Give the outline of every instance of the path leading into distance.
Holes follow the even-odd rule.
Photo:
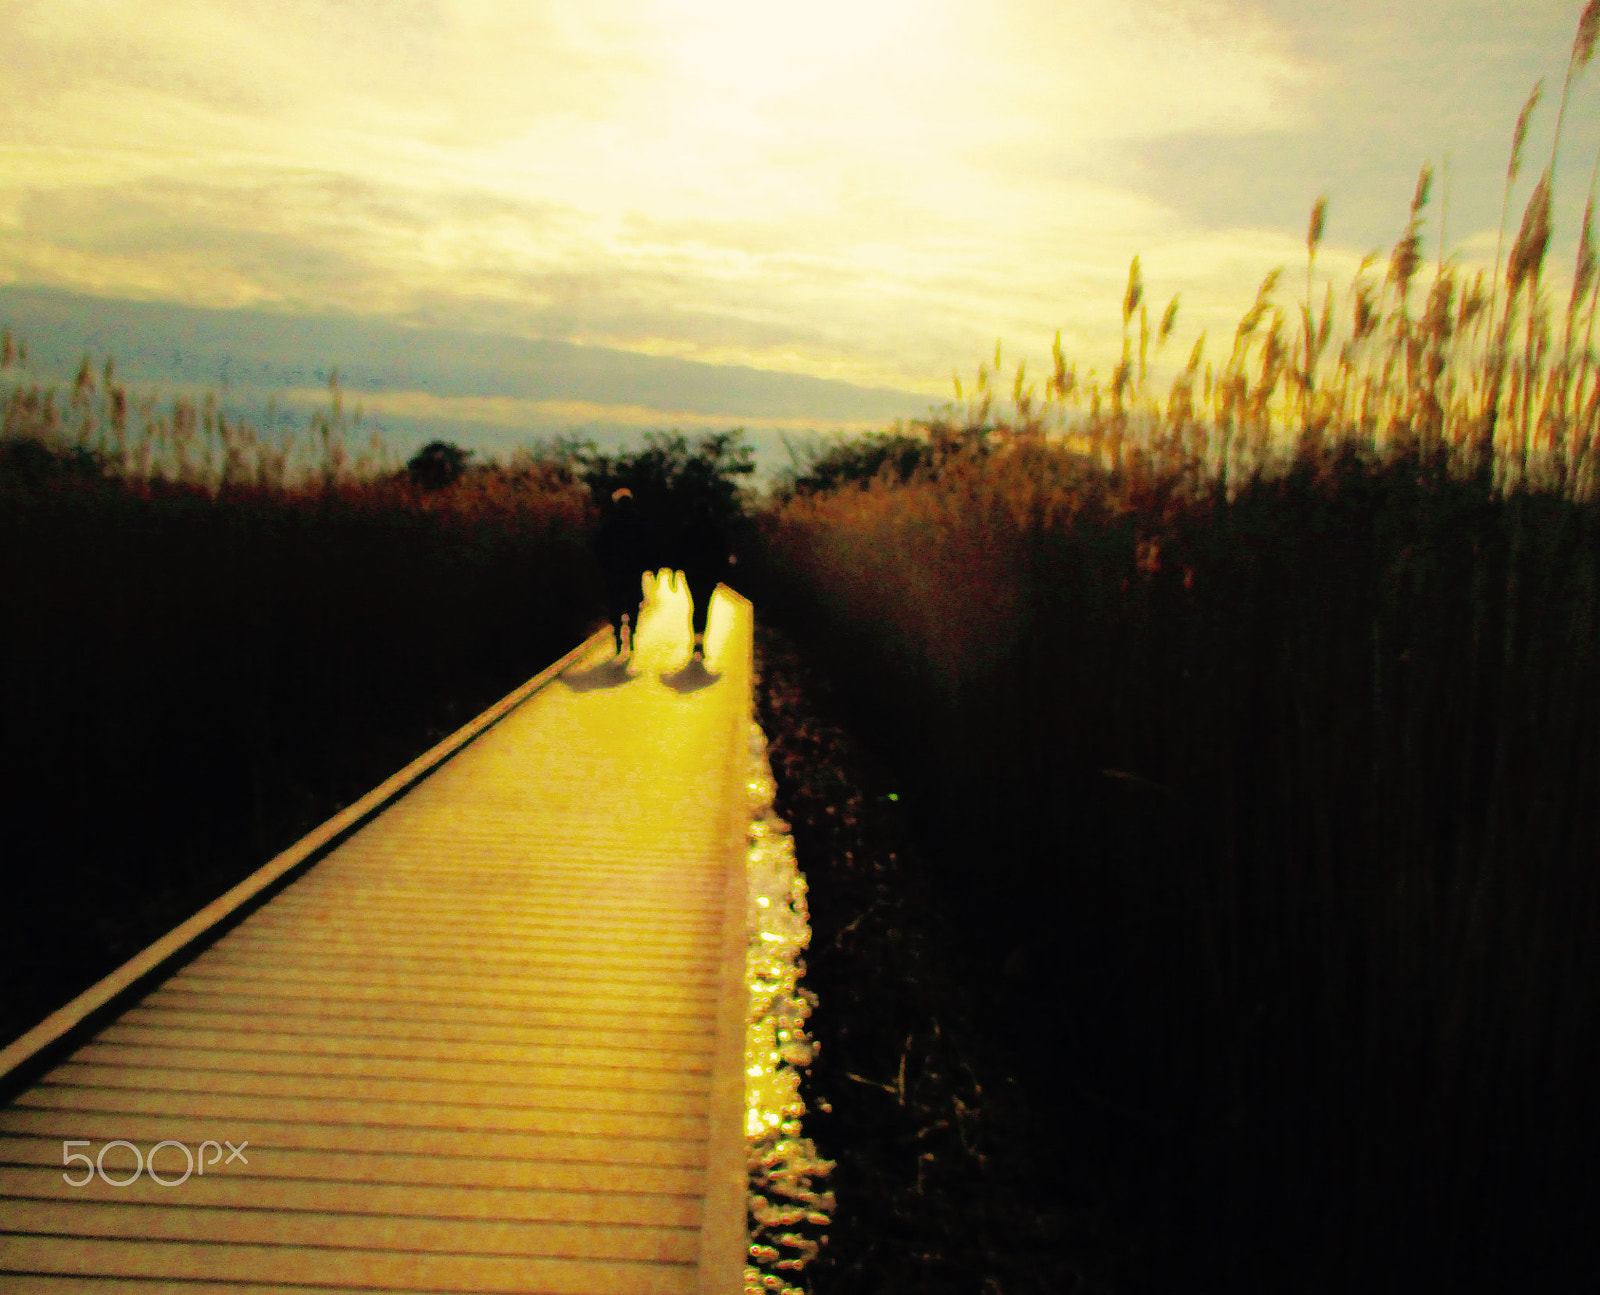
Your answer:
[[[632,1293],[739,1290],[745,1252],[743,1107],[745,782],[751,691],[749,603],[723,591],[713,605],[707,653],[716,676],[681,668],[688,655],[687,599],[663,585],[647,612],[628,673],[598,637],[569,668],[373,817],[285,889],[84,1042],[0,1111],[0,1289],[10,1292],[229,1293],[298,1289]],[[135,1151],[170,1187],[136,1171]]]

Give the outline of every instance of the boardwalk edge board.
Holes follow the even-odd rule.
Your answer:
[[[352,835],[358,829],[484,734],[583,656],[612,639],[610,627],[599,630],[526,683],[458,729],[359,800],[338,813],[194,915],[0,1051],[0,1103],[8,1103],[123,1008],[200,953]]]
[[[718,592],[746,610],[740,621],[744,631],[729,642],[729,659],[721,663],[727,681],[743,690],[746,702],[733,708],[732,728],[724,741],[727,861],[720,949],[721,972],[710,1080],[709,1136],[697,1290],[701,1295],[730,1295],[743,1289],[750,1242],[747,1216],[750,1175],[748,1144],[744,1128],[746,1097],[744,1068],[749,991],[746,975],[748,867],[747,858],[751,817],[748,788],[748,738],[754,670],[753,624],[749,601],[722,584]]]

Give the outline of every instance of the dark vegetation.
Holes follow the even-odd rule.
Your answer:
[[[1059,1222],[1076,1270],[1128,1291],[1578,1290],[1591,1286],[1600,1256],[1600,1114],[1600,573],[1592,201],[1560,321],[1545,269],[1556,144],[1499,274],[1465,283],[1442,257],[1420,314],[1410,311],[1432,174],[1425,169],[1383,282],[1356,280],[1343,340],[1310,292],[1326,207],[1313,209],[1299,336],[1286,335],[1271,274],[1220,365],[1202,369],[1203,338],[1163,403],[1145,395],[1146,348],[1171,334],[1177,303],[1150,329],[1136,260],[1122,312],[1130,343],[1107,384],[1081,384],[1058,348],[1040,407],[1019,366],[1004,415],[984,366],[972,402],[922,426],[831,450],[794,474],[764,522],[764,563],[748,575],[754,600],[837,685],[853,731],[898,782],[923,862],[907,895],[931,895],[942,919],[924,928],[977,1004],[966,1054],[1019,1079],[1018,1122],[1039,1165],[1029,1198]],[[878,1290],[905,1280],[907,1254],[962,1258],[964,1290],[1027,1288],[1000,1263],[1022,1247],[981,1210],[954,1224],[933,1208],[889,1210],[870,1239],[840,1229],[815,1290]],[[900,944],[868,900],[817,931],[873,932],[893,985]],[[874,1081],[907,1040],[893,999],[858,1009],[880,1023]],[[1581,18],[1567,91],[1600,36],[1600,3]],[[950,1128],[936,1100],[897,1111],[931,1141]],[[838,1155],[839,1216],[854,1209],[846,1157],[817,1126],[824,1153]],[[1535,93],[1517,126],[1507,188],[1516,178]],[[837,878],[839,861],[809,857],[796,830],[801,866]],[[886,1120],[874,1166],[898,1163]],[[815,1024],[827,1059],[828,989]],[[1078,1237],[1105,1236],[1109,1264]]]
[[[742,481],[755,472],[754,451],[743,439],[742,430],[702,435],[693,445],[680,433],[646,433],[644,447],[605,455],[587,443],[561,446],[597,501],[608,499],[619,486],[630,489],[643,515],[658,529],[670,552],[674,530],[696,511],[703,512],[736,547],[746,547],[751,537],[748,513],[751,491]]]
[[[837,1166],[827,1181],[839,1200],[820,1259],[805,1271],[812,1290],[927,1294],[991,1289],[1020,1294],[1118,1290],[1114,1278],[1136,1260],[1105,1236],[1093,1203],[1074,1197],[1012,1074],[978,1024],[988,1005],[949,957],[962,925],[937,887],[906,811],[903,784],[893,770],[852,738],[837,690],[802,658],[791,640],[764,620],[757,623],[757,713],[779,791],[776,808],[791,827],[797,858],[807,873],[812,940],[806,959],[806,982],[822,1003],[809,1025],[820,1046],[804,1085],[806,1133]]]
[[[989,559],[974,572],[969,533],[915,551],[953,586],[942,606],[970,609],[956,626],[890,596],[908,545],[852,543],[850,570],[794,521],[774,529],[775,585],[757,594],[842,685],[857,729],[899,769],[932,890],[954,933],[945,946],[983,1011],[989,1041],[1024,1082],[1027,1138],[1061,1177],[1033,1199],[1066,1202],[1083,1181],[1113,1234],[1136,1238],[1149,1289],[1464,1289],[1483,1279],[1558,1289],[1591,1262],[1600,1129],[1589,1098],[1599,1077],[1600,697],[1600,523],[1593,506],[1445,480],[1405,458],[1381,466],[1351,458],[1185,506],[1158,493],[1128,513],[1087,497],[1071,521],[1044,529],[969,511]],[[955,661],[938,659],[953,628],[976,641]],[[802,866],[836,869],[814,850],[796,828]],[[841,1175],[840,1218],[853,1208]],[[899,968],[892,937],[881,966]]]
[[[415,488],[424,491],[438,491],[457,484],[466,473],[474,453],[448,442],[434,441],[421,448],[407,463],[407,471]]]
[[[818,446],[779,483],[779,497],[822,494],[847,486],[863,487],[874,481],[905,483],[932,464],[935,450],[928,438],[896,429]]]

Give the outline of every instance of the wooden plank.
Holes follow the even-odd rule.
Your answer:
[[[243,935],[317,939],[382,938],[414,935],[418,921],[427,921],[440,939],[469,941],[476,938],[493,945],[540,940],[573,940],[613,944],[639,938],[638,917],[606,921],[586,909],[563,915],[546,914],[538,920],[516,919],[502,912],[494,919],[459,919],[427,913],[342,913],[337,920],[329,914],[306,918],[278,909],[276,904],[250,918],[238,931]],[[709,917],[685,925],[654,924],[650,932],[651,947],[664,949],[697,948],[717,937]]]
[[[205,978],[220,980],[249,975],[261,986],[299,983],[330,988],[355,986],[404,990],[411,987],[448,990],[462,978],[445,971],[420,971],[400,965],[357,967],[286,966],[274,962],[260,965],[259,969],[222,964],[190,965],[181,974],[183,984]],[[650,1010],[714,1011],[717,987],[714,981],[699,981],[684,985],[648,981],[602,972],[584,975],[544,972],[537,977],[538,994],[597,1002],[608,1000],[635,1003]],[[475,989],[530,993],[534,987],[528,976],[479,974],[473,977]]]
[[[713,980],[719,969],[716,960],[699,955],[655,958],[628,951],[613,953],[569,948],[515,953],[488,948],[478,951],[462,946],[441,946],[433,942],[386,946],[364,943],[347,948],[321,941],[279,941],[227,940],[196,960],[197,967],[218,968],[269,961],[276,966],[346,969],[380,969],[396,966],[452,974],[462,967],[476,968],[479,974],[509,975],[525,980],[550,970],[575,976],[590,972],[611,978],[653,982],[666,975],[685,980]]]
[[[317,992],[313,985],[303,997],[287,993],[268,995],[232,990],[216,981],[201,981],[179,989],[170,984],[131,1011],[187,1011],[245,1015],[275,1015],[289,1021],[301,1015],[334,1019],[347,1016],[375,1022],[397,1019],[421,1025],[502,1026],[532,1030],[586,1029],[600,1037],[613,1031],[666,1047],[684,1036],[698,1036],[706,1031],[672,1018],[643,1023],[625,1006],[588,1003],[579,1011],[536,997],[530,1001],[513,996],[516,1006],[452,1002],[445,996],[414,995],[398,999],[368,995],[337,997]]]
[[[98,1043],[190,1051],[242,1051],[322,1057],[389,1057],[420,1060],[486,1062],[545,1068],[556,1066],[595,1067],[622,1067],[639,1070],[698,1071],[708,1067],[710,1049],[668,1053],[635,1045],[610,1047],[533,1043],[512,1044],[385,1036],[359,1029],[336,1033],[331,1030],[313,1033],[266,1030],[193,1029],[155,1026],[118,1021],[100,1033]]]
[[[747,745],[751,712],[748,706],[733,710],[723,718],[728,727],[721,744],[723,793],[722,852],[724,859],[724,919],[719,946],[721,969],[717,1006],[717,1042],[712,1062],[704,1206],[696,1289],[704,1295],[723,1295],[743,1288],[748,1251],[746,1204],[749,1186],[745,1121],[745,1033],[750,1004],[746,973],[748,939],[746,925],[748,883],[745,858],[749,825]],[[724,644],[724,669],[730,690],[749,698],[753,675],[753,640],[749,632],[749,603],[724,588],[720,592],[741,609],[743,633]]]
[[[637,1190],[587,1191],[428,1186],[341,1181],[326,1182],[256,1176],[212,1174],[192,1177],[183,1184],[182,1203],[195,1208],[296,1210],[402,1216],[699,1228],[702,1204],[698,1194],[649,1193]],[[58,1164],[50,1166],[0,1166],[0,1199],[58,1199],[166,1204],[173,1191],[142,1178],[125,1188],[113,1187],[96,1177],[80,1188],[67,1185]]]
[[[434,1255],[401,1250],[353,1250],[331,1246],[273,1246],[0,1234],[0,1272],[11,1270],[69,1275],[155,1278],[170,1281],[265,1281],[339,1289],[386,1289],[404,1291],[466,1290],[536,1295],[602,1295],[606,1292],[627,1292],[631,1295],[685,1295],[694,1289],[695,1269],[691,1264],[594,1261],[470,1254]]]
[[[566,1259],[647,1261],[691,1265],[697,1260],[698,1237],[695,1230],[628,1224],[622,1226],[479,1219],[467,1220],[364,1213],[287,1210],[251,1207],[226,1210],[165,1202],[156,1206],[113,1201],[7,1200],[4,1226],[9,1233],[147,1240],[314,1247],[334,1243],[341,1248],[458,1254],[539,1256]]]
[[[307,1295],[304,1286],[276,1283],[186,1281],[181,1286],[169,1283],[165,1289],[172,1295]],[[75,1277],[27,1275],[23,1276],[7,1276],[7,1295],[83,1295],[84,1279]],[[163,1287],[143,1280],[96,1277],[92,1287],[93,1295],[150,1295],[163,1291]],[[436,1291],[432,1295],[455,1295],[455,1292]]]
[[[455,904],[446,913],[423,900],[382,899],[357,891],[339,900],[307,899],[306,909],[316,908],[318,920],[333,921],[322,914],[335,911],[344,914],[338,920],[402,925],[437,924],[441,930],[501,928],[512,934],[525,930],[573,929],[601,934],[637,934],[641,920],[649,920],[652,930],[715,939],[719,911],[670,911],[645,914],[641,911],[598,910],[590,903],[536,902],[525,896],[509,897],[501,904],[491,906]],[[297,902],[280,896],[271,907],[274,916],[281,912],[288,921]]]
[[[638,1136],[621,1139],[608,1135],[311,1123],[303,1120],[234,1119],[222,1130],[213,1118],[182,1115],[149,1115],[81,1109],[69,1111],[12,1106],[0,1113],[0,1132],[63,1139],[88,1139],[98,1144],[125,1139],[145,1148],[170,1138],[195,1148],[208,1139],[251,1144],[247,1157],[269,1157],[280,1149],[446,1158],[490,1158],[692,1168],[704,1164],[705,1140]]]
[[[637,1049],[652,1052],[709,1052],[713,1037],[710,1032],[667,1032],[627,1028],[623,1017],[612,1029],[596,1028],[593,1023],[561,1026],[524,1021],[511,1014],[502,1014],[502,1023],[477,1023],[454,1015],[432,1020],[397,1010],[386,1015],[370,1009],[340,1011],[319,1000],[317,1009],[296,1011],[257,1005],[252,1009],[231,1002],[228,1007],[203,1010],[149,1000],[119,1017],[119,1024],[195,1030],[232,1030],[248,1033],[347,1035],[355,1031],[369,1038],[422,1040],[431,1043],[490,1043],[514,1046],[533,1045],[591,1046],[613,1050]]]
[[[707,1071],[638,1070],[627,1066],[567,1066],[533,1073],[521,1063],[378,1057],[325,1056],[263,1052],[139,1047],[94,1043],[78,1051],[74,1059],[135,1066],[171,1066],[214,1071],[246,1071],[263,1074],[349,1076],[380,1078],[428,1079],[484,1088],[486,1098],[493,1099],[495,1091],[517,1091],[541,1080],[548,1085],[555,1073],[572,1086],[667,1092],[676,1087],[695,1092],[707,1091]]]
[[[270,1155],[253,1157],[248,1166],[230,1165],[217,1176],[339,1183],[375,1183],[406,1187],[426,1186],[584,1192],[600,1194],[647,1193],[700,1197],[704,1184],[704,1168],[581,1160],[518,1160],[506,1158],[344,1152],[333,1156],[325,1149],[273,1148]],[[61,1136],[0,1134],[0,1155],[8,1165],[50,1166],[61,1174],[63,1155]]]
[[[349,1000],[432,1005],[458,1000],[462,1005],[534,1011],[542,1007],[557,1011],[635,1012],[647,1001],[651,1021],[658,1022],[671,1018],[702,1018],[711,1012],[711,1001],[699,993],[607,993],[604,987],[543,980],[537,989],[516,985],[463,984],[447,977],[443,984],[419,984],[416,977],[336,977],[299,974],[275,974],[269,966],[253,972],[194,974],[188,967],[163,986],[160,992],[219,995],[237,992],[262,992],[275,996],[333,996]]]
[[[707,1119],[703,1110],[690,1114],[663,1114],[632,1109],[594,1110],[556,1104],[510,1109],[465,1102],[424,1102],[257,1094],[239,1095],[200,1091],[41,1085],[29,1090],[10,1109],[125,1113],[167,1118],[288,1121],[310,1124],[347,1124],[380,1127],[414,1126],[459,1132],[568,1134],[618,1138],[637,1137],[703,1142],[707,1135]]]
[[[87,1088],[258,1095],[276,1097],[426,1105],[469,1103],[487,1113],[554,1109],[580,1111],[634,1111],[642,1113],[705,1116],[705,1094],[694,1088],[645,1089],[543,1082],[535,1076],[520,1084],[491,1087],[412,1078],[376,1078],[345,1074],[321,1075],[208,1070],[186,1067],[124,1067],[73,1061],[53,1070],[44,1081],[18,1098],[19,1104],[32,1094],[59,1085]]]
[[[475,951],[494,957],[528,956],[538,958],[571,952],[589,960],[684,962],[715,963],[715,941],[702,932],[650,933],[647,937],[626,928],[547,930],[510,930],[455,928],[429,923],[428,949],[454,955]],[[359,921],[338,928],[310,923],[245,924],[230,942],[238,949],[285,944],[349,956],[372,948],[387,952],[415,946],[418,937],[415,923],[388,923]]]

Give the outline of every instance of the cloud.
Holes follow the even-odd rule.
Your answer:
[[[869,430],[883,426],[883,420],[867,418],[823,418],[802,414],[783,416],[744,416],[710,413],[699,410],[588,400],[534,400],[505,397],[439,396],[427,392],[399,391],[364,395],[356,402],[367,421],[391,420],[467,427],[478,425],[497,429],[520,428],[535,433],[575,426],[600,425],[644,431],[672,427],[694,431],[726,430],[735,422],[752,432],[836,432]],[[279,392],[282,401],[301,407],[320,407],[328,404],[329,392],[322,387]]]
[[[33,344],[40,363],[69,375],[84,348],[114,357],[128,380],[157,384],[241,384],[265,390],[325,384],[333,367],[343,373],[345,389],[355,395],[416,391],[443,398],[476,397],[638,406],[717,417],[816,418],[826,422],[887,420],[921,408],[915,392],[866,388],[810,375],[777,373],[518,336],[509,331],[477,331],[376,320],[348,312],[315,315],[259,308],[221,310],[85,298],[56,290],[0,286],[0,309],[7,323]]]
[[[136,0],[14,0],[8,30],[8,88],[0,94],[9,135],[20,126],[39,139],[88,146],[158,150],[176,145],[219,149],[236,148],[282,158],[359,134],[450,147],[489,143],[549,112],[578,116],[602,114],[636,68],[624,41],[627,5],[607,15],[505,0],[283,0],[266,5],[240,0],[165,0],[155,7]]]
[[[748,0],[626,0],[586,7],[515,0],[303,0],[263,5],[231,0],[13,2],[7,79],[0,91],[0,275],[97,293],[216,306],[255,305],[548,339],[943,395],[951,367],[974,365],[1001,335],[1013,349],[1041,354],[1057,327],[1074,353],[1104,360],[1120,347],[1119,303],[1130,257],[1142,255],[1151,300],[1182,292],[1184,325],[1222,328],[1242,310],[1270,265],[1293,262],[1324,158],[1357,198],[1336,194],[1326,265],[1339,265],[1337,243],[1401,221],[1417,157],[1399,178],[1369,184],[1361,160],[1374,138],[1342,140],[1338,115],[1383,97],[1350,68],[1385,67],[1434,50],[1418,24],[1453,22],[1439,6],[1395,14],[1371,0],[1323,17],[1291,4],[1172,0],[814,0],[806,6],[749,5]],[[1413,79],[1444,95],[1449,77],[1426,66]],[[1461,229],[1484,223],[1466,206]],[[1410,146],[1385,139],[1386,158]]]

